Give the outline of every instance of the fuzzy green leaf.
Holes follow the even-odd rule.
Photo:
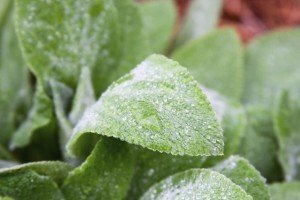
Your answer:
[[[12,197],[14,199],[20,199],[25,200],[30,199],[55,199],[60,200],[64,199],[63,195],[58,186],[67,175],[67,173],[71,170],[70,166],[64,163],[58,162],[38,162],[34,163],[30,163],[16,166],[15,167],[0,169],[0,195]]]
[[[299,163],[300,155],[300,145],[299,147],[300,141],[300,103],[289,98],[289,93],[285,91],[281,95],[275,112],[274,119],[274,125],[276,130],[276,134],[279,145],[279,154],[278,152],[280,162],[283,168],[284,173],[286,181],[296,180],[300,180],[300,161]]]
[[[174,4],[172,0],[159,0],[157,1],[147,1],[139,3],[139,8],[144,26],[145,32],[149,42],[150,50],[154,53],[164,53],[170,41],[173,29],[175,25],[176,21],[176,10]],[[161,16],[163,12],[163,17]]]
[[[113,139],[104,138],[99,141],[93,151],[87,159],[82,165],[71,172],[65,181],[62,189],[66,198],[71,200],[76,199],[95,199],[116,200],[120,200],[124,198],[130,183],[133,173],[135,161],[135,154],[133,150],[129,148],[129,144]]]
[[[253,198],[253,200],[269,200],[270,198],[269,192],[267,187],[265,178],[263,178],[257,170],[246,160],[245,159],[238,156],[231,156],[226,160],[218,164],[212,168],[214,170],[224,175],[236,184],[238,185],[245,190],[247,194],[251,195]]]
[[[133,179],[131,185],[131,187],[127,195],[127,200],[134,199],[138,199],[145,192],[154,184],[176,173],[184,171],[189,169],[196,168],[200,168],[203,164],[206,158],[207,157],[202,157],[198,156],[194,157],[188,156],[176,156],[164,153],[161,153],[144,149],[142,149],[139,153]]]
[[[28,115],[27,120],[22,124],[14,135],[11,141],[10,147],[12,148],[23,147],[29,144],[32,138],[32,136],[35,132],[41,128],[46,126],[50,123],[53,116],[52,109],[52,103],[50,99],[44,90],[41,84],[39,82],[37,85],[36,92],[34,98],[33,106],[29,112]]]
[[[279,183],[270,185],[270,189],[271,197],[272,200],[299,200],[300,194],[300,189],[299,191],[300,186],[300,182],[291,182],[287,183]]]
[[[41,200],[39,199],[63,200],[64,198],[56,183],[52,181],[49,177],[41,175],[33,171],[29,170],[27,171],[23,171],[12,173],[0,174],[0,195],[8,196],[14,199],[19,200]]]
[[[86,108],[96,102],[95,94],[93,88],[91,80],[91,76],[89,68],[86,67],[82,68],[82,69],[81,73],[74,98],[71,111],[70,110],[69,118],[70,122],[74,125],[77,123],[82,116]]]
[[[182,45],[200,37],[204,35],[213,29],[217,25],[219,18],[223,1],[221,0],[212,0],[208,1],[204,0],[195,0],[191,2],[191,4],[189,10],[188,10],[184,20],[183,25],[181,29],[177,43],[177,45]]]
[[[300,45],[300,29],[295,29],[293,30],[286,30],[267,34],[253,41],[247,48],[245,59],[246,70],[245,73],[245,86],[243,98],[244,102],[251,103],[263,103],[268,106],[283,89],[287,89],[293,97],[300,98],[300,91],[298,86],[300,83],[299,68],[300,70],[300,58],[298,53]]]
[[[13,18],[13,14],[12,9],[7,8],[2,27],[0,27],[0,107],[1,113],[6,113],[0,117],[0,143],[6,147],[12,134],[15,130],[15,125],[19,124],[21,120],[25,117],[23,116],[27,109],[30,102],[30,96],[29,75],[24,63],[18,43],[15,31]],[[0,1],[1,8],[6,5],[4,0]]]
[[[97,73],[106,73],[106,70],[115,65],[117,61],[113,59],[119,54],[118,50],[118,42],[119,30],[117,22],[117,13],[112,1],[90,0],[68,0],[64,1],[56,0],[43,0],[39,1],[23,0],[16,0],[16,23],[21,44],[23,48],[29,66],[34,73],[41,79],[48,81],[49,78],[54,78],[58,81],[74,87],[77,81],[81,68],[85,66],[94,69],[96,65],[98,69]],[[101,78],[105,77],[102,74]]]
[[[205,169],[193,169],[168,177],[168,178],[153,186],[145,193],[141,200],[167,200],[171,199],[182,200],[193,200],[195,199],[200,200],[209,199],[220,200],[224,199],[237,200],[250,200],[253,198],[245,193],[246,192],[223,175],[213,171]]]
[[[174,52],[172,58],[177,61],[183,66],[188,68],[188,69],[198,82],[208,87],[217,91],[228,98],[238,100],[240,99],[244,80],[243,52],[241,44],[237,35],[232,29],[225,29],[216,31],[196,40]]]
[[[247,122],[246,131],[242,140],[239,154],[248,160],[249,160],[252,165],[254,165],[257,170],[270,182],[274,181],[278,181],[282,179],[282,175],[281,168],[279,162],[277,158],[278,145],[276,140],[275,131],[273,127],[272,113],[264,107],[256,105],[246,107]]]
[[[94,133],[106,136],[115,137],[130,143],[139,145],[152,150],[169,153],[176,155],[220,155],[223,151],[222,131],[210,104],[196,82],[185,68],[181,67],[178,63],[159,55],[153,55],[144,60],[140,65],[117,81],[102,95],[98,102],[89,108],[84,115],[75,128],[73,136],[69,144],[69,148],[72,153],[76,155],[80,155],[85,146],[79,144],[86,134],[83,133]]]
[[[213,90],[207,88],[203,86],[200,86],[203,91],[207,96],[208,100],[210,101],[217,115],[218,121],[220,122],[223,129],[225,146],[224,147],[224,155],[215,157],[208,157],[205,163],[205,166],[212,166],[219,161],[222,160],[230,155],[237,153],[239,149],[240,144],[245,132],[246,124],[246,116],[243,107],[238,103],[234,101],[229,100],[221,95],[217,92]]]

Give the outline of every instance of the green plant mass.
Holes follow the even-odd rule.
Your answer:
[[[173,0],[151,0],[147,1],[115,0],[0,0],[0,200],[196,200],[300,200],[300,58],[300,30],[295,28],[271,32],[259,37],[244,47],[235,31],[229,28],[222,29],[216,27],[222,7],[222,0],[194,0],[187,9],[185,17],[180,21]]]

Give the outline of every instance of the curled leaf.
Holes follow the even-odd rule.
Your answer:
[[[75,128],[74,133],[70,141],[69,146],[70,151],[76,155],[80,155],[84,146],[78,144],[88,132],[113,137],[157,151],[169,153],[176,155],[220,155],[223,151],[222,131],[210,104],[196,82],[186,69],[182,67],[177,63],[162,56],[156,55],[151,55],[137,67],[128,74],[124,76],[114,83],[101,97],[98,102],[89,108],[84,115]]]

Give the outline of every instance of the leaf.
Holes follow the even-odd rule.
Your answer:
[[[198,156],[194,157],[188,156],[176,156],[164,153],[161,153],[145,149],[140,149],[139,155],[137,158],[137,163],[135,169],[133,178],[131,183],[131,187],[127,195],[127,200],[134,199],[138,199],[145,192],[154,184],[161,181],[169,176],[179,172],[194,168],[200,168],[203,164],[206,158],[207,157],[202,157]]]
[[[300,106],[299,102],[291,99],[289,93],[285,90],[280,96],[276,108],[274,116],[274,124],[276,132],[276,136],[279,144],[279,150],[278,154],[280,163],[283,169],[285,176],[286,181],[296,180],[300,180],[300,146],[299,148],[300,140],[300,125],[299,127],[300,121]]]
[[[263,104],[266,106],[270,106],[273,101],[282,89],[287,89],[292,96],[299,99],[300,95],[298,86],[300,82],[299,71],[299,65],[300,59],[297,52],[300,45],[300,29],[290,29],[292,30],[277,31],[263,36],[253,41],[247,48],[245,58],[246,71],[245,74],[245,86],[243,98],[244,102],[249,103],[256,103]]]
[[[198,39],[179,49],[173,53],[172,58],[177,61],[183,66],[187,67],[188,69],[198,82],[209,88],[213,89],[230,99],[239,100],[241,96],[244,78],[243,53],[241,43],[236,33],[230,29],[225,29],[223,30],[218,30]]]
[[[4,197],[0,196],[0,200],[14,200],[11,198],[6,196]]]
[[[245,131],[246,127],[246,116],[245,112],[243,108],[240,104],[235,101],[227,99],[215,91],[207,88],[201,85],[201,89],[206,95],[217,115],[218,120],[221,124],[223,130],[224,136],[224,144],[225,142],[224,150],[224,155],[215,157],[208,157],[204,165],[206,167],[210,167],[229,156],[238,152],[241,141],[244,136]]]
[[[37,162],[17,166],[10,168],[0,169],[0,195],[8,196],[14,199],[56,199],[60,200],[64,198],[58,186],[61,182],[66,176],[71,167],[65,163],[57,162]]]
[[[224,175],[228,178],[233,182],[238,185],[243,189],[244,189],[246,193],[252,196],[254,200],[268,200],[270,199],[270,195],[266,183],[266,179],[262,177],[258,171],[245,159],[241,157],[237,156],[230,156],[228,159],[218,164],[212,168],[214,170]]]
[[[29,144],[32,137],[34,133],[35,132],[41,128],[46,126],[50,123],[53,116],[52,115],[52,105],[51,100],[48,96],[44,90],[42,85],[38,81],[37,85],[36,92],[35,92],[33,105],[29,112],[27,119],[19,128],[15,134],[13,136],[9,147],[13,149],[23,147]]]
[[[163,53],[165,52],[172,34],[172,32],[176,22],[176,10],[174,4],[171,0],[160,0],[156,1],[150,1],[142,2],[138,5],[141,15],[144,26],[144,29],[149,42],[150,48],[153,53]],[[163,17],[161,16],[163,12]]]
[[[199,88],[197,83],[187,71],[177,63],[162,56],[157,55],[153,55],[144,60],[140,65],[117,81],[102,95],[98,102],[89,108],[85,113],[75,128],[74,133],[68,145],[69,150],[75,155],[81,155],[85,146],[81,145],[80,141],[84,139],[85,133],[94,133],[106,136],[118,138],[127,142],[145,147],[152,150],[169,153],[176,155],[221,155],[223,150],[222,132],[215,115],[206,97]]]
[[[72,168],[71,166],[65,163],[58,161],[41,161],[39,162],[34,162],[13,166],[14,167],[0,169],[0,176],[7,174],[13,174],[18,172],[27,171],[33,171],[40,175],[47,176],[51,177],[51,179],[60,185],[65,178],[66,178],[68,173]]]
[[[300,189],[299,191],[300,186],[300,182],[286,182],[284,183],[278,183],[270,185],[270,191],[272,200],[298,200],[300,195]]]
[[[96,145],[94,150],[83,164],[71,172],[65,181],[62,189],[65,195],[66,199],[97,199],[114,200],[123,199],[125,196],[130,183],[134,168],[135,160],[135,154],[126,143],[112,139],[102,138]]]
[[[31,93],[29,83],[29,79],[28,72],[26,68],[18,45],[13,22],[13,9],[11,9],[12,5],[6,5],[5,1],[2,0],[0,4],[5,7],[8,6],[7,10],[5,10],[7,16],[3,16],[3,22],[4,23],[0,22],[0,87],[0,107],[1,113],[5,113],[5,117],[0,117],[0,143],[5,146],[7,146],[11,136],[15,129],[15,125],[18,125],[23,118],[24,111],[26,111],[31,99],[30,100]]]
[[[218,22],[221,11],[222,5],[222,1],[220,0],[212,0],[208,1],[204,0],[194,0],[193,2],[192,0],[190,7],[187,12],[182,26],[180,32],[177,43],[178,47],[200,37],[204,35],[210,31],[214,29]]]
[[[121,53],[119,59],[118,57],[119,62],[117,67],[115,71],[111,70],[110,77],[110,81],[105,85],[105,89],[114,81],[118,79],[122,76],[127,73],[145,58],[150,53],[147,44],[145,36],[143,23],[137,6],[132,0],[113,0],[118,11],[118,20],[120,25],[121,37],[120,45],[119,49]],[[92,76],[99,81],[100,81],[99,77]],[[107,74],[102,74],[102,76],[107,77]],[[94,75],[98,73],[92,74]]]
[[[67,86],[64,84],[56,81],[52,79],[51,81],[50,79],[50,86],[52,90],[54,107],[55,112],[56,116],[59,126],[60,130],[59,131],[59,138],[60,148],[65,159],[69,157],[66,152],[66,150],[65,146],[67,142],[71,136],[72,132],[72,128],[73,128],[71,123],[67,117],[66,111],[67,107],[71,100],[73,93],[72,89]]]
[[[241,146],[239,154],[248,160],[269,182],[278,181],[282,179],[282,172],[277,157],[278,146],[275,135],[275,131],[273,128],[272,114],[270,110],[266,109],[264,106],[254,105],[250,105],[246,107],[247,123],[246,132],[240,146]]]
[[[30,171],[22,171],[14,173],[8,173],[0,175],[0,195],[8,196],[14,199],[31,200],[47,199],[60,200],[64,199],[62,194],[57,185],[49,177],[40,175],[33,171],[29,170]]]
[[[97,101],[96,100],[91,80],[91,76],[90,73],[89,68],[85,67],[83,67],[81,73],[74,98],[71,111],[70,110],[69,118],[70,122],[74,125],[77,123],[82,116],[86,108],[95,103]]]
[[[117,62],[116,58],[119,56],[119,27],[117,19],[117,12],[112,1],[87,0],[83,1],[77,0],[68,0],[64,1],[56,0],[43,0],[39,1],[23,0],[16,0],[16,24],[20,41],[30,68],[34,73],[38,77],[45,83],[51,78],[74,88],[78,78],[81,68],[86,66],[93,70],[97,67],[96,73],[101,81],[105,82],[107,75],[106,71],[113,69]]]
[[[145,193],[141,200],[155,199],[156,200],[166,200],[173,199],[182,200],[199,199],[197,200],[207,199],[222,200],[220,199],[241,200],[252,199],[252,197],[246,194],[246,192],[223,175],[213,171],[205,169],[192,169],[184,172],[173,175],[153,186]]]
[[[6,19],[9,14],[9,12],[11,9],[11,7],[13,3],[12,2],[14,1],[8,0],[1,0],[0,15],[0,32],[2,31],[4,23],[6,22]]]

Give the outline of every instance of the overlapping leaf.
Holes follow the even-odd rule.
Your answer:
[[[101,97],[98,102],[89,108],[84,115],[75,128],[73,136],[68,146],[74,155],[80,155],[85,146],[80,145],[80,140],[84,140],[85,133],[95,133],[106,136],[110,136],[157,151],[169,153],[176,155],[220,155],[223,151],[223,147],[222,132],[212,108],[196,82],[185,68],[181,67],[178,63],[158,55],[151,55],[136,68],[113,84]]]
[[[209,199],[219,200],[223,199],[240,200],[250,200],[253,198],[251,196],[247,195],[245,191],[240,187],[232,182],[227,178],[223,175],[213,171],[205,169],[193,169],[171,176],[150,188],[143,196],[140,200],[167,200],[171,199],[184,200],[192,200],[196,199],[200,200]]]
[[[133,174],[135,161],[135,154],[133,150],[129,148],[129,144],[113,139],[105,139],[100,140],[91,154],[82,165],[71,172],[65,181],[62,189],[65,195],[66,199],[94,199],[117,200],[124,199]]]
[[[244,77],[243,53],[239,39],[236,33],[233,30],[227,29],[216,31],[194,41],[174,52],[172,58],[177,61],[183,66],[188,68],[188,69],[198,82],[208,87],[217,91],[228,98],[238,100],[240,99],[243,85]]]
[[[68,172],[71,168],[69,165],[59,162],[36,162],[38,163],[33,163],[21,165],[10,168],[5,168],[0,170],[0,196],[8,196],[14,199],[55,199],[59,200],[64,199],[61,191],[58,186],[66,176]]]
[[[166,49],[169,44],[172,34],[173,29],[175,25],[176,19],[176,12],[174,4],[172,0],[161,0],[157,1],[150,1],[142,2],[138,5],[141,15],[144,26],[144,29],[149,42],[149,47],[152,53],[165,53]]]
[[[257,170],[246,160],[238,156],[231,156],[226,160],[218,164],[211,169],[215,170],[224,175],[236,184],[243,188],[247,193],[248,194],[252,196],[254,200],[269,200],[270,198],[269,192],[267,187],[265,178],[263,178]]]
[[[284,171],[286,181],[296,180],[300,180],[300,145],[299,147],[300,141],[300,102],[291,100],[289,96],[289,93],[285,91],[281,95],[275,112],[274,119],[274,123],[276,131],[276,134],[280,149],[279,150],[279,159]]]
[[[264,104],[268,106],[283,89],[287,89],[293,97],[299,98],[300,94],[298,86],[300,82],[299,69],[300,71],[300,58],[298,54],[300,43],[299,36],[300,38],[300,29],[295,29],[293,30],[286,30],[265,35],[253,41],[247,48],[245,58],[246,71],[245,74],[245,88],[243,98],[246,103],[255,103]]]
[[[271,197],[272,200],[298,200],[300,196],[300,189],[299,191],[300,186],[300,182],[291,182],[287,183],[278,183],[270,185],[270,189]]]

